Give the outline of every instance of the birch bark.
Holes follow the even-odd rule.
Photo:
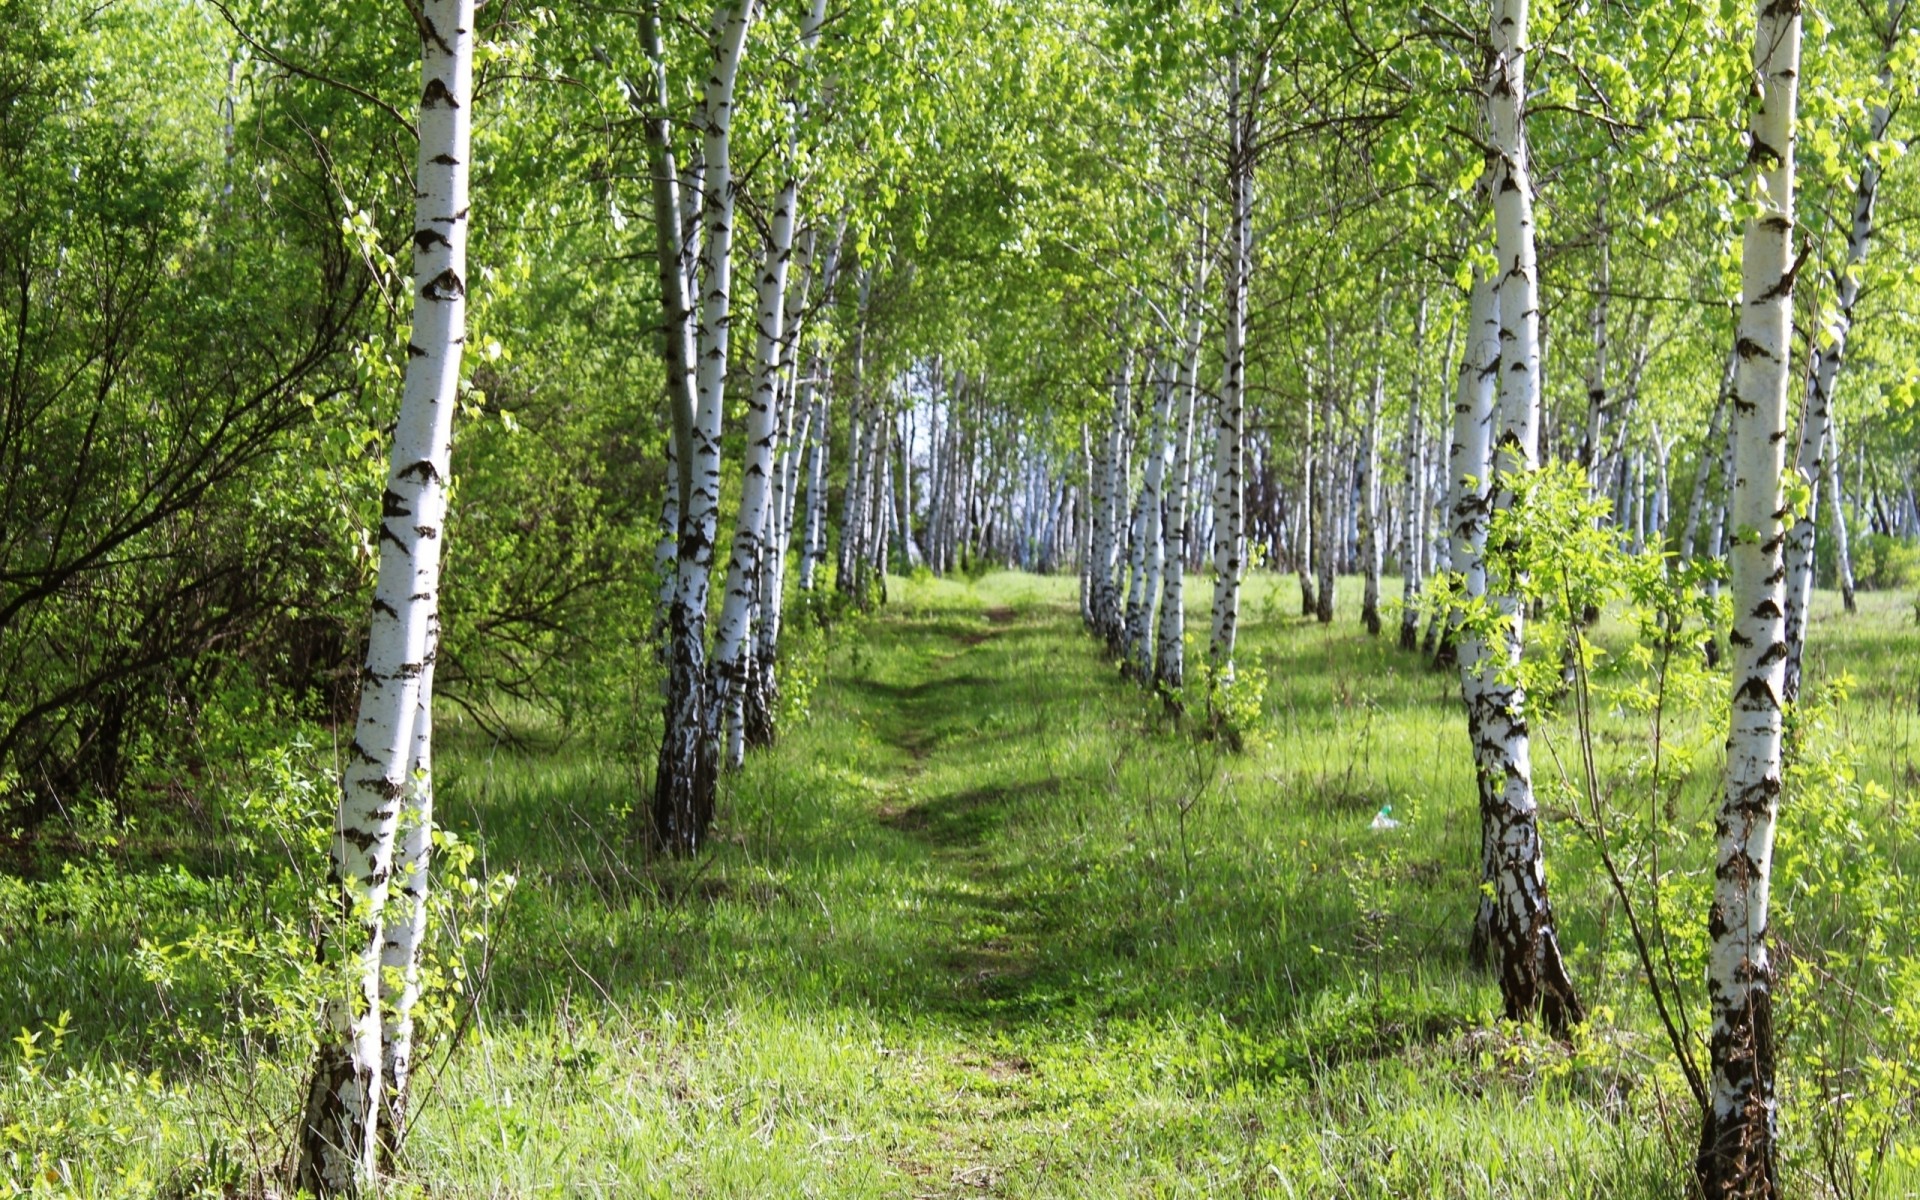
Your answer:
[[[1550,1030],[1563,1037],[1584,1015],[1560,954],[1545,874],[1530,760],[1530,740],[1524,691],[1513,678],[1524,644],[1525,608],[1515,594],[1493,597],[1503,619],[1503,643],[1485,655],[1476,697],[1479,703],[1477,760],[1492,811],[1487,822],[1494,873],[1490,935],[1507,1015],[1520,1020],[1539,1012]],[[1491,37],[1494,56],[1487,108],[1494,152],[1492,182],[1499,275],[1500,379],[1491,504],[1496,515],[1514,508],[1519,477],[1536,469],[1541,404],[1538,290],[1531,184],[1524,121],[1527,0],[1494,0]]]
[[[1193,459],[1192,433],[1197,403],[1199,361],[1204,337],[1204,320],[1195,318],[1177,382],[1177,429],[1174,442],[1173,491],[1166,507],[1168,524],[1165,557],[1165,571],[1158,635],[1159,645],[1155,679],[1171,705],[1178,707],[1180,690],[1184,687],[1184,574],[1189,542]],[[1200,276],[1199,285],[1204,287],[1204,274]]]
[[[1837,471],[1830,471],[1825,452],[1834,439],[1832,409],[1836,382],[1844,362],[1853,313],[1860,290],[1862,270],[1870,247],[1873,218],[1881,169],[1873,153],[1864,155],[1856,191],[1845,263],[1834,274],[1835,312],[1826,332],[1830,340],[1815,346],[1804,400],[1795,467],[1809,487],[1806,515],[1786,530],[1785,561],[1787,575],[1785,612],[1787,655],[1783,702],[1792,704],[1800,693],[1805,638],[1814,582],[1813,566],[1818,524],[1819,497],[1830,485],[1832,495],[1839,496]],[[1870,146],[1877,146],[1884,140],[1891,118],[1891,107],[1884,101],[1873,109],[1870,119]],[[1845,534],[1844,521],[1836,499],[1833,507],[1837,549]],[[1883,59],[1880,75],[1883,87],[1891,88],[1891,72]],[[1852,613],[1850,577],[1846,609]]]
[[[1225,375],[1215,447],[1215,509],[1212,552],[1215,575],[1209,656],[1218,681],[1231,683],[1238,626],[1240,587],[1246,564],[1244,448],[1245,420],[1245,351],[1252,256],[1253,149],[1250,136],[1253,114],[1238,54],[1230,64],[1228,176],[1230,198],[1228,262],[1225,303]]]
[[[1425,438],[1422,387],[1424,376],[1428,304],[1423,294],[1416,310],[1414,337],[1413,369],[1408,398],[1409,407],[1404,459],[1406,480],[1401,535],[1402,604],[1399,642],[1403,651],[1417,650],[1419,631],[1419,607],[1417,599],[1423,583],[1422,570],[1427,535],[1424,470]]]
[[[1458,375],[1449,466],[1449,568],[1459,576],[1460,589],[1470,604],[1487,596],[1485,545],[1490,518],[1493,433],[1500,362],[1499,294],[1494,281],[1476,268],[1469,299],[1468,329]],[[1484,965],[1491,953],[1495,837],[1491,819],[1495,803],[1490,777],[1478,768],[1479,747],[1484,739],[1482,681],[1489,648],[1477,632],[1461,624],[1462,610],[1456,605],[1448,615],[1452,629],[1447,638],[1459,670],[1470,746],[1476,759],[1476,790],[1482,837],[1481,893],[1469,953],[1474,963]]]
[[[1781,748],[1786,657],[1783,574],[1783,479],[1792,330],[1793,263],[1790,240],[1795,218],[1794,150],[1801,16],[1796,0],[1757,0],[1753,61],[1759,97],[1750,114],[1749,153],[1759,211],[1748,220],[1744,235],[1733,432],[1730,568],[1732,691],[1725,792],[1716,823],[1715,893],[1708,919],[1711,1087],[1695,1167],[1706,1200],[1777,1196],[1771,961],[1767,945],[1771,853],[1782,778]]]
[[[374,1187],[385,1071],[381,1010],[383,931],[402,810],[430,822],[429,796],[414,769],[430,703],[431,667],[437,643],[441,537],[446,512],[451,434],[464,340],[473,46],[473,0],[428,0],[417,13],[422,40],[422,97],[419,105],[413,276],[417,283],[406,373],[380,516],[380,561],[356,723],[345,766],[331,850],[329,884],[339,907],[338,923],[324,938],[319,952],[344,966],[339,989],[328,997],[298,1135],[297,1184],[323,1197],[358,1195]],[[396,931],[405,939],[414,891],[424,903],[425,881],[409,873]]]
[[[713,814],[718,732],[707,659],[706,634],[708,599],[719,508],[721,435],[729,347],[735,200],[730,158],[734,84],[754,11],[754,0],[724,0],[714,8],[709,36],[714,64],[703,89],[702,143],[706,196],[702,209],[701,293],[696,338],[696,408],[692,434],[692,485],[683,510],[670,634],[667,705],[652,808],[652,836],[655,844],[674,853],[692,854],[704,839]]]
[[[1358,515],[1358,539],[1363,577],[1362,622],[1370,636],[1378,636],[1382,626],[1380,614],[1380,578],[1382,567],[1381,511],[1379,477],[1379,423],[1385,388],[1385,364],[1383,359],[1376,362],[1373,384],[1370,390],[1361,453],[1361,491]],[[1383,322],[1376,335],[1376,346],[1385,340]]]
[[[1170,365],[1163,356],[1156,356],[1155,406],[1148,438],[1149,450],[1143,482],[1144,537],[1141,554],[1142,598],[1135,630],[1130,639],[1133,650],[1133,669],[1138,680],[1149,685],[1156,677],[1159,645],[1154,637],[1156,608],[1160,599],[1165,565],[1167,512],[1165,489],[1170,436],[1170,415],[1175,388]]]

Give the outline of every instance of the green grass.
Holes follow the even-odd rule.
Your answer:
[[[1477,829],[1455,680],[1359,630],[1350,580],[1334,627],[1302,622],[1292,581],[1260,577],[1249,585],[1242,659],[1269,672],[1265,739],[1238,757],[1182,729],[1108,663],[1078,628],[1072,580],[994,574],[976,584],[896,581],[887,611],[834,634],[805,720],[728,782],[714,848],[694,863],[648,863],[633,833],[636,765],[580,742],[542,753],[509,749],[452,720],[441,732],[440,816],[519,882],[491,929],[484,1002],[451,1063],[426,1069],[425,1104],[394,1194],[449,1197],[1674,1196],[1684,1180],[1696,1119],[1645,997],[1588,837],[1548,805],[1552,883],[1576,980],[1603,1016],[1574,1053],[1497,1021],[1498,995],[1463,954],[1476,893]],[[0,1021],[17,1028],[74,1008],[73,1030],[49,1067],[0,1082],[0,1148],[10,1121],[32,1130],[100,1108],[107,1125],[66,1132],[73,1191],[126,1195],[210,1153],[247,1162],[235,1106],[270,1114],[290,1101],[292,1075],[256,1068],[249,1093],[230,1058],[209,1069],[168,1050],[161,1035],[182,1017],[124,964],[124,951],[152,919],[121,909],[52,912],[13,934],[0,962]],[[1860,677],[1847,717],[1865,776],[1903,800],[1912,789],[1920,661],[1902,597],[1870,594],[1856,620],[1817,610],[1815,672]],[[1711,802],[1718,759],[1702,751],[1685,764],[1672,827],[1695,833]],[[1820,1125],[1797,1105],[1785,1124],[1797,1192],[1818,1194]],[[1609,772],[1629,770],[1645,723],[1616,713],[1600,729]],[[1677,904],[1703,886],[1700,838],[1675,845]],[[246,891],[181,891],[180,909],[217,916]],[[1675,744],[1711,744],[1712,731],[1683,714],[1668,727]],[[1789,976],[1783,1021],[1791,1046],[1806,993]],[[1904,826],[1888,800],[1888,827],[1859,835],[1878,855]],[[1810,1094],[1811,1075],[1788,1062],[1788,1100]],[[1406,824],[1388,835],[1368,828],[1383,802]],[[1541,741],[1571,751],[1565,719],[1545,724]],[[218,1031],[219,1004],[186,1018]],[[1878,1194],[1906,1194],[1895,1163]]]

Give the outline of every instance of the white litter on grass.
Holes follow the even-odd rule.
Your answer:
[[[1391,804],[1385,804],[1373,818],[1370,827],[1374,830],[1388,830],[1400,827],[1401,822],[1391,816],[1392,808]]]

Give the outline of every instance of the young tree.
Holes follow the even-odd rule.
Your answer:
[[[1491,806],[1482,828],[1492,869],[1491,949],[1508,1015],[1518,1020],[1539,1012],[1552,1032],[1563,1035],[1584,1016],[1561,956],[1547,887],[1532,776],[1526,695],[1511,673],[1521,660],[1526,612],[1519,596],[1509,593],[1493,597],[1502,618],[1502,645],[1484,655],[1475,692],[1480,711],[1474,728],[1483,802]],[[1493,152],[1491,186],[1495,220],[1500,358],[1490,503],[1495,515],[1512,510],[1517,502],[1519,477],[1536,469],[1541,408],[1539,300],[1531,178],[1524,117],[1528,0],[1494,0],[1487,114]]]
[[[722,0],[714,9],[709,35],[712,65],[704,86],[701,124],[704,189],[694,369],[696,406],[684,440],[677,447],[678,462],[691,468],[680,525],[669,625],[668,681],[664,732],[657,766],[651,833],[658,844],[675,853],[693,853],[703,841],[713,815],[718,729],[706,649],[708,598],[720,499],[721,426],[727,377],[736,199],[731,162],[731,132],[735,84],[756,0]],[[656,222],[670,220],[656,193]],[[673,316],[670,297],[666,303],[670,326]],[[647,12],[658,22],[657,4]]]
[[[1772,968],[1767,944],[1770,875],[1776,812],[1782,785],[1782,720],[1787,655],[1783,579],[1784,451],[1792,340],[1795,121],[1800,61],[1801,12],[1797,0],[1758,0],[1752,64],[1758,93],[1749,118],[1748,156],[1755,209],[1744,230],[1733,430],[1730,568],[1732,696],[1724,794],[1716,823],[1715,889],[1708,922],[1711,1092],[1703,1120],[1695,1172],[1706,1200],[1777,1196]]]
[[[390,1041],[398,1096],[385,1109],[381,1002],[382,932],[396,869],[405,870],[395,936],[403,975],[415,971],[424,904],[431,789],[426,785],[432,664],[437,638],[441,535],[445,522],[451,434],[465,334],[468,173],[473,67],[473,0],[427,0],[415,14],[421,39],[424,88],[419,106],[413,273],[416,289],[405,382],[382,503],[379,569],[355,730],[348,751],[330,858],[330,883],[339,903],[338,922],[321,949],[342,967],[340,986],[329,996],[297,1141],[299,1185],[323,1196],[353,1196],[372,1188],[381,1115],[400,1118],[410,1045]],[[415,989],[409,984],[396,999],[396,1018],[404,1029]],[[405,866],[395,864],[395,840],[404,818],[409,831]],[[404,1125],[395,1125],[387,1140],[395,1148]]]

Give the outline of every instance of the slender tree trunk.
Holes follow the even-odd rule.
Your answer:
[[[1175,388],[1170,361],[1159,355],[1155,371],[1155,406],[1148,438],[1149,450],[1143,482],[1144,544],[1139,558],[1142,564],[1143,594],[1135,629],[1130,638],[1133,650],[1133,669],[1139,682],[1150,685],[1156,679],[1158,644],[1154,638],[1156,607],[1161,595],[1162,577],[1165,567],[1167,512],[1165,485],[1170,445],[1170,415]]]
[[[1723,454],[1725,421],[1734,379],[1735,357],[1730,353],[1717,401],[1711,413],[1699,455],[1679,551],[1680,561],[1691,562],[1694,558],[1702,515],[1706,510],[1713,467]]]
[[[1760,207],[1745,229],[1733,433],[1731,589],[1734,610],[1732,696],[1724,798],[1716,824],[1717,856],[1709,929],[1708,991],[1711,1007],[1711,1096],[1703,1121],[1696,1175],[1706,1200],[1778,1196],[1768,899],[1775,819],[1782,783],[1782,724],[1786,658],[1782,542],[1783,476],[1792,331],[1795,118],[1801,19],[1797,3],[1758,0],[1753,61],[1760,94],[1750,116],[1751,160],[1763,186],[1752,192]]]
[[[1449,509],[1449,568],[1460,577],[1462,590],[1469,603],[1483,601],[1488,593],[1485,547],[1490,517],[1493,432],[1500,361],[1499,293],[1494,281],[1476,268],[1470,297],[1467,337],[1459,367],[1449,467],[1451,501]],[[1496,870],[1493,778],[1478,768],[1479,749],[1486,737],[1482,727],[1484,669],[1490,652],[1482,636],[1461,624],[1463,611],[1456,605],[1448,616],[1453,626],[1446,643],[1454,647],[1466,713],[1469,741],[1475,755],[1478,808],[1482,833],[1481,895],[1470,947],[1470,957],[1477,966],[1489,965],[1492,950],[1493,882]]]
[[[1826,488],[1834,548],[1836,582],[1842,594],[1844,610],[1850,614],[1857,613],[1855,590],[1855,579],[1851,563],[1849,539],[1838,467],[1838,421],[1829,421],[1829,451],[1826,457]],[[1910,484],[1908,494],[1911,499]]]
[[[382,1111],[389,1112],[389,1143],[396,1149],[405,1128],[383,1098],[386,1050],[392,1050],[403,1090],[411,1040],[383,1042],[381,1004],[383,932],[403,811],[414,825],[431,820],[430,791],[414,767],[426,765],[421,738],[430,739],[431,668],[437,643],[441,540],[446,514],[452,419],[457,402],[464,332],[473,41],[473,0],[427,0],[419,11],[424,89],[419,109],[413,276],[417,284],[405,380],[382,504],[379,570],[354,733],[345,766],[331,849],[329,885],[338,906],[338,922],[321,938],[320,956],[346,965],[340,990],[328,996],[298,1135],[297,1185],[322,1197],[355,1196],[374,1189]],[[392,929],[411,963],[420,933],[412,904],[425,901],[425,851],[409,846],[409,869]],[[410,996],[394,1015],[410,1030]]]
[[[1316,385],[1309,351],[1307,378],[1309,397],[1304,407],[1306,424],[1305,435],[1301,443],[1301,487],[1298,505],[1301,531],[1296,550],[1296,565],[1301,595],[1301,617],[1312,617],[1318,608],[1314,579],[1315,563],[1314,556],[1322,538],[1315,502],[1316,442],[1315,418],[1316,408],[1311,395]]]
[[[1158,632],[1159,646],[1155,678],[1169,704],[1178,707],[1180,692],[1184,685],[1184,577],[1191,522],[1190,507],[1193,466],[1192,436],[1197,404],[1199,362],[1204,334],[1204,321],[1198,318],[1193,321],[1191,338],[1186,347],[1177,385],[1177,426],[1174,442],[1173,492],[1166,507],[1168,521],[1164,584]],[[1204,287],[1204,272],[1197,283]]]
[[[1327,374],[1321,385],[1321,458],[1323,466],[1315,538],[1319,555],[1315,617],[1320,624],[1329,624],[1333,619],[1335,608],[1339,532],[1336,499],[1338,489],[1340,453],[1333,420],[1334,357],[1330,351],[1327,357]]]
[[[1238,55],[1230,66],[1228,178],[1231,205],[1225,305],[1225,372],[1215,450],[1215,509],[1212,556],[1216,572],[1212,610],[1209,655],[1217,680],[1230,683],[1238,628],[1240,588],[1245,566],[1244,382],[1247,311],[1252,263],[1253,146],[1249,133],[1253,118]]]
[[[739,769],[744,759],[752,608],[760,590],[756,569],[764,561],[778,428],[777,393],[798,192],[798,179],[789,176],[776,200],[756,288],[754,384],[748,407],[741,490],[716,637],[713,667],[717,696],[727,716],[726,768]]]
[[[1358,509],[1358,540],[1363,578],[1362,623],[1371,636],[1378,636],[1382,627],[1380,612],[1380,581],[1383,551],[1380,523],[1379,453],[1378,449],[1380,413],[1385,393],[1385,362],[1376,361],[1373,385],[1370,391],[1360,455],[1361,488]],[[1376,346],[1384,343],[1384,321],[1376,334]]]
[[[1835,274],[1836,308],[1826,332],[1831,340],[1815,346],[1803,408],[1795,467],[1811,488],[1805,519],[1796,521],[1786,531],[1786,638],[1788,654],[1782,700],[1790,704],[1796,700],[1801,686],[1805,637],[1814,583],[1813,566],[1818,523],[1818,498],[1825,484],[1832,495],[1838,497],[1838,476],[1823,459],[1828,445],[1838,443],[1832,428],[1832,407],[1836,382],[1845,358],[1853,311],[1859,294],[1862,271],[1871,243],[1872,223],[1881,169],[1873,153],[1864,154],[1853,207],[1846,262]],[[1869,133],[1871,147],[1883,143],[1892,114],[1884,101],[1873,109]],[[1845,521],[1836,499],[1833,520],[1836,549],[1845,543]],[[1846,611],[1853,612],[1851,570],[1844,572]],[[1883,87],[1892,87],[1889,69],[1883,57],[1880,75]]]
[[[1404,459],[1406,476],[1401,535],[1402,606],[1399,642],[1403,651],[1417,650],[1419,633],[1418,597],[1423,584],[1422,571],[1427,534],[1424,472],[1425,440],[1422,386],[1424,379],[1428,305],[1424,294],[1417,307],[1414,336],[1414,361],[1408,401],[1409,407]]]
[[[809,377],[816,381],[812,390],[814,406],[806,468],[807,490],[800,583],[802,591],[815,591],[820,566],[826,553],[827,533],[826,524],[827,504],[830,395],[824,360],[817,354],[812,356]]]
[[[1524,606],[1515,594],[1492,597],[1505,619],[1504,644],[1486,655],[1479,688],[1479,765],[1493,809],[1488,825],[1494,862],[1492,948],[1508,1017],[1522,1020],[1538,1012],[1552,1032],[1563,1037],[1584,1015],[1561,957],[1547,888],[1532,778],[1525,694],[1510,673],[1519,663],[1524,642]],[[1538,287],[1530,175],[1524,125],[1527,0],[1494,0],[1492,26],[1493,68],[1487,104],[1494,151],[1493,192],[1500,293],[1501,369],[1491,502],[1496,515],[1514,507],[1519,477],[1536,469],[1541,404]]]
[[[707,609],[719,509],[721,433],[727,372],[735,216],[730,144],[734,84],[752,16],[753,0],[723,0],[714,10],[710,34],[714,64],[705,84],[702,135],[707,194],[702,216],[704,229],[696,368],[697,406],[693,431],[693,484],[683,510],[675,598],[672,607],[667,706],[652,811],[654,842],[671,853],[690,854],[703,842],[713,814],[718,732],[706,655]]]
[[[427,932],[434,796],[431,776],[433,659],[437,652],[437,627],[420,680],[420,692],[414,719],[409,781],[396,831],[396,851],[391,894],[384,913],[381,964],[382,1049],[382,1108],[379,1119],[380,1165],[390,1167],[401,1152],[408,1127],[409,1096],[414,1048],[414,1010],[420,994],[420,958]]]
[[[1450,573],[1464,569],[1453,553],[1454,522],[1462,478],[1453,469],[1454,443],[1450,434],[1446,442],[1436,435],[1435,475],[1438,506],[1438,533],[1433,546],[1433,567],[1435,574],[1443,568]],[[1454,632],[1458,619],[1458,609],[1450,605],[1444,612],[1437,605],[1430,617],[1422,642],[1422,652],[1431,657],[1436,669],[1455,666]],[[1456,317],[1451,320],[1441,364],[1444,372],[1453,362],[1459,325]],[[1467,370],[1464,356],[1460,371]],[[1497,313],[1494,319],[1497,340]],[[1474,331],[1469,325],[1469,339]]]

